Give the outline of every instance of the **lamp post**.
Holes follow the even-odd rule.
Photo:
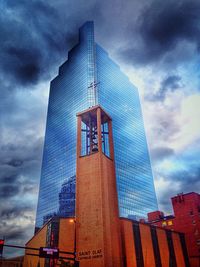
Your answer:
[[[76,244],[77,246],[76,241],[76,219],[74,218],[75,219],[70,219],[70,223],[74,223],[74,255],[75,259],[74,263],[74,267],[79,267],[79,261],[76,260],[76,251],[77,249]]]

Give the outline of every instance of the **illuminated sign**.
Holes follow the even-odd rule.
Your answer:
[[[46,258],[52,258],[56,259],[59,258],[59,249],[55,248],[52,248],[40,247],[39,252],[39,257]]]

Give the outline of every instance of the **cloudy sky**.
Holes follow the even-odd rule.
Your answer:
[[[200,55],[200,2],[191,0],[162,1],[128,0],[76,0],[72,1],[66,0],[29,0],[0,0],[0,80],[1,84],[0,93],[0,193],[0,238],[5,236],[7,243],[22,245],[31,237],[33,233],[38,191],[46,116],[50,80],[57,75],[58,66],[66,60],[68,51],[78,40],[78,29],[86,20],[94,20],[96,41],[107,50],[111,58],[118,63],[134,84],[138,87],[140,94],[157,193],[159,208],[167,213],[171,213],[170,197],[181,192],[200,191],[200,67],[199,63]]]

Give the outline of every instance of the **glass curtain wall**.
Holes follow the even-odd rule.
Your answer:
[[[60,67],[58,76],[51,82],[50,89],[43,157],[36,222],[36,228],[41,227],[46,219],[59,213],[59,194],[62,188],[63,183],[75,176],[76,168],[76,113],[84,110],[99,103],[113,119],[113,129],[117,182],[120,212],[120,216],[136,218],[146,216],[147,212],[157,209],[157,205],[149,156],[139,98],[137,89],[130,83],[126,75],[122,73],[119,67],[110,59],[108,55],[94,40],[94,27],[93,22],[87,22],[80,28],[79,37],[79,42],[68,54],[68,60]]]

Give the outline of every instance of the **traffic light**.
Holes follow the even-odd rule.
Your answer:
[[[2,239],[0,239],[0,255],[4,254],[3,253],[4,240]]]

